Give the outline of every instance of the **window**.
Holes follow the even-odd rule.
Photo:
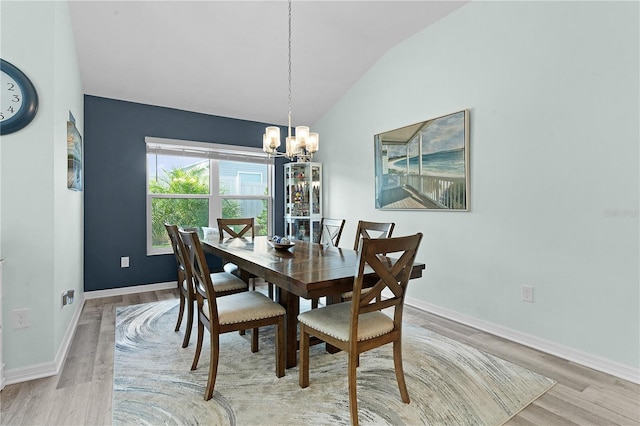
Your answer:
[[[164,222],[174,223],[183,228],[197,228],[200,233],[203,227],[217,228],[216,218],[255,217],[256,235],[271,235],[273,223],[273,186],[274,166],[273,159],[267,159],[261,149],[146,137],[147,153],[147,254],[170,254],[172,250]]]

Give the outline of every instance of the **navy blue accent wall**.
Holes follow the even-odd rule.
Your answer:
[[[215,116],[85,95],[84,156],[84,226],[84,291],[92,291],[171,281],[176,281],[176,267],[173,255],[146,256],[146,136],[256,147],[261,147],[264,128],[269,124]],[[275,233],[281,235],[283,231],[283,159],[277,159],[275,170]],[[120,268],[120,256],[129,256],[130,268]],[[212,256],[209,262],[213,270],[221,266],[220,260]]]

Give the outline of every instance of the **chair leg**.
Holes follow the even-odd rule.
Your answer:
[[[402,401],[408,404],[410,400],[406,385],[403,369],[401,343],[400,339],[393,342],[393,351],[395,371],[399,389]]]
[[[185,335],[183,341],[182,347],[185,348],[188,346],[192,329],[194,314],[194,300],[187,300],[187,322],[185,330]]]
[[[277,326],[276,341],[276,376],[279,378],[285,375],[285,335],[284,328],[285,330],[284,315],[279,317]]]
[[[185,301],[185,296],[180,287],[181,283],[178,283],[179,297],[180,302],[177,323],[174,331],[179,331],[184,313]]]
[[[305,388],[309,386],[309,349],[310,337],[308,333],[306,332],[306,328],[304,324],[300,323],[300,328],[299,365],[299,385],[301,388]]]
[[[315,299],[312,299],[311,303],[311,307],[312,309],[316,309],[318,307],[319,299],[317,298],[313,298]]]
[[[348,370],[348,378],[349,398],[350,412],[351,424],[354,426],[358,425],[357,391],[356,374],[357,368],[359,361],[359,356],[357,352],[354,351],[349,353]]]
[[[218,364],[219,356],[219,336],[216,334],[211,334],[210,337],[211,342],[210,353],[210,363],[209,372],[206,390],[204,399],[207,401],[211,399],[213,394],[217,373]]]
[[[254,353],[259,351],[258,343],[259,337],[259,330],[258,328],[254,328],[252,329],[251,338],[251,351]]]
[[[198,322],[198,331],[197,342],[195,351],[194,358],[191,368],[191,370],[195,370],[197,367],[202,347],[203,342],[204,326],[200,320]]]

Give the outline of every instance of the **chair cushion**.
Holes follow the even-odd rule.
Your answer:
[[[345,342],[349,340],[349,333],[351,317],[351,302],[346,302],[335,304],[301,313],[298,317],[298,321],[309,327],[317,330]],[[366,340],[383,335],[393,330],[394,326],[393,321],[390,317],[381,312],[372,312],[360,315],[358,323],[358,341]]]
[[[263,294],[254,291],[238,293],[218,298],[217,301],[219,324],[223,325],[274,317],[285,315],[285,308],[273,301]],[[208,310],[207,301],[205,300],[204,314],[208,317]]]
[[[223,267],[224,271],[228,273],[236,273],[238,269],[238,267],[236,264],[232,263],[227,263],[223,265]]]
[[[248,287],[246,283],[235,275],[225,272],[218,272],[216,273],[212,273],[210,274],[213,285],[215,290],[220,292],[246,288]]]
[[[353,291],[349,291],[341,294],[341,298],[344,300],[347,299],[351,299],[353,295]],[[361,294],[365,294],[371,291],[371,288],[365,288],[361,289]]]
[[[249,286],[246,283],[236,276],[232,274],[224,272],[218,272],[210,274],[213,285],[216,291],[222,292],[246,288]],[[183,280],[182,285],[184,290],[188,290],[187,285],[187,280]]]

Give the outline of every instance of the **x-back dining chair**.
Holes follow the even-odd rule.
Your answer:
[[[410,403],[405,381],[402,360],[402,317],[406,291],[412,268],[422,237],[421,232],[410,236],[381,239],[363,239],[359,248],[358,264],[354,282],[353,299],[350,301],[310,310],[298,315],[300,326],[300,354],[299,385],[303,388],[309,387],[309,352],[310,336],[314,336],[348,353],[348,379],[350,416],[352,425],[358,425],[358,415],[356,385],[356,369],[359,363],[359,355],[364,352],[392,342],[395,373],[402,402]],[[366,294],[362,292],[365,270],[368,266],[380,279]],[[388,316],[380,311],[392,307],[393,317]],[[398,261],[391,260],[386,254],[392,254]]]
[[[241,238],[247,236],[254,237],[254,218],[218,218],[217,221],[219,238],[221,242],[225,237],[232,238]],[[227,263],[223,265],[223,269],[227,272],[237,274],[238,272],[238,266],[233,263]],[[255,291],[255,281],[253,288]]]
[[[217,218],[219,238],[221,242],[225,238],[245,238],[250,236],[252,239],[255,235],[255,218]],[[237,274],[239,273],[238,266],[233,263],[226,263],[222,268],[227,272]],[[269,297],[273,299],[273,286],[271,283],[267,283]],[[255,275],[251,274],[248,277],[253,280],[253,290],[255,290]]]
[[[217,220],[220,238],[221,240],[225,238],[225,236],[233,238],[254,237],[255,230],[254,225],[254,218],[218,218]]]
[[[336,219],[323,217],[320,222],[320,237],[318,241],[321,245],[328,246],[338,247],[342,233],[346,220],[344,219]],[[317,308],[319,300],[317,299],[312,299],[311,303],[312,309]]]
[[[325,245],[330,245],[336,247],[338,246],[345,223],[345,219],[337,219],[327,218],[323,217],[320,222],[320,227],[321,233],[319,243]]]
[[[178,318],[175,331],[179,331],[184,314],[185,305],[187,309],[187,322],[182,347],[187,347],[190,339],[194,315],[194,306],[196,299],[193,278],[191,272],[191,268],[186,257],[184,245],[179,233],[177,225],[166,223],[164,225],[171,241],[177,268],[177,279],[180,301]],[[224,272],[211,273],[214,282],[218,296],[223,296],[249,290],[247,284],[235,275]]]
[[[373,222],[360,220],[358,223],[355,236],[354,246],[354,250],[358,250],[361,238],[387,238],[391,237],[396,223],[391,222],[387,223],[383,222]]]
[[[279,378],[285,375],[285,347],[284,324],[285,309],[280,305],[261,293],[253,291],[242,292],[219,298],[213,283],[199,239],[195,232],[180,231],[195,283],[198,321],[198,335],[196,349],[191,370],[196,370],[204,340],[204,328],[208,328],[210,339],[210,358],[208,378],[204,399],[209,401],[213,394],[217,373],[220,348],[219,335],[224,333],[252,329],[251,349],[253,353],[258,351],[258,328],[270,325],[275,325],[275,340],[276,348],[275,352],[276,376]]]
[[[356,232],[354,246],[354,250],[358,250],[362,239],[365,238],[371,239],[372,238],[391,238],[395,225],[393,222],[372,222],[359,220]],[[341,300],[344,301],[349,300],[352,296],[352,292],[351,291],[341,294]]]

